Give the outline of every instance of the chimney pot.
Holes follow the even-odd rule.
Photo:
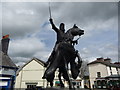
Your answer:
[[[10,38],[9,40],[9,35],[7,35],[3,36],[3,39],[1,41],[2,48],[2,52],[7,55],[8,51],[9,42]]]

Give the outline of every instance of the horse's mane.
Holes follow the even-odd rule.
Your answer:
[[[66,33],[65,33],[67,37],[65,37],[69,40],[73,40],[74,37],[71,32],[76,28],[73,27],[69,29],[68,29]]]
[[[66,33],[67,34],[71,32],[74,28],[71,28],[67,30]]]

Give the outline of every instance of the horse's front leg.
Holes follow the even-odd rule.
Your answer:
[[[69,73],[68,75],[67,73],[68,77],[69,89],[70,89],[74,88],[72,86],[72,82],[70,80]]]
[[[61,88],[64,88],[64,85],[61,78],[61,73],[62,75],[61,71],[59,71],[59,75],[58,76],[60,83]]]

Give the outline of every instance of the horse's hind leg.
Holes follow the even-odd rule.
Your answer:
[[[60,85],[62,89],[64,87],[64,85],[61,78],[61,74],[62,74],[60,70],[58,77],[60,82]]]
[[[74,86],[73,85],[71,80],[70,79],[69,73],[67,69],[68,68],[65,68],[63,73],[63,77],[67,82],[68,80],[69,88],[71,90],[75,90]]]
[[[68,75],[69,80],[68,78],[69,88],[70,89],[74,88],[72,86],[72,81],[71,83],[70,79]]]
[[[70,77],[66,66],[64,69],[63,77],[67,82],[68,80],[69,85],[69,89],[72,89],[73,87],[72,83],[70,79]]]
[[[51,87],[53,87],[53,81],[51,81],[50,84]]]

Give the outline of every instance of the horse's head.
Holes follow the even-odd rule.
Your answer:
[[[82,30],[75,25],[74,24],[73,28],[70,29],[71,34],[74,36],[80,35],[78,36],[80,36],[84,34],[84,30]]]
[[[69,29],[66,33],[66,39],[67,41],[71,41],[75,38],[74,37],[79,35],[80,36],[84,34],[84,30],[82,30],[75,25],[73,27]]]

